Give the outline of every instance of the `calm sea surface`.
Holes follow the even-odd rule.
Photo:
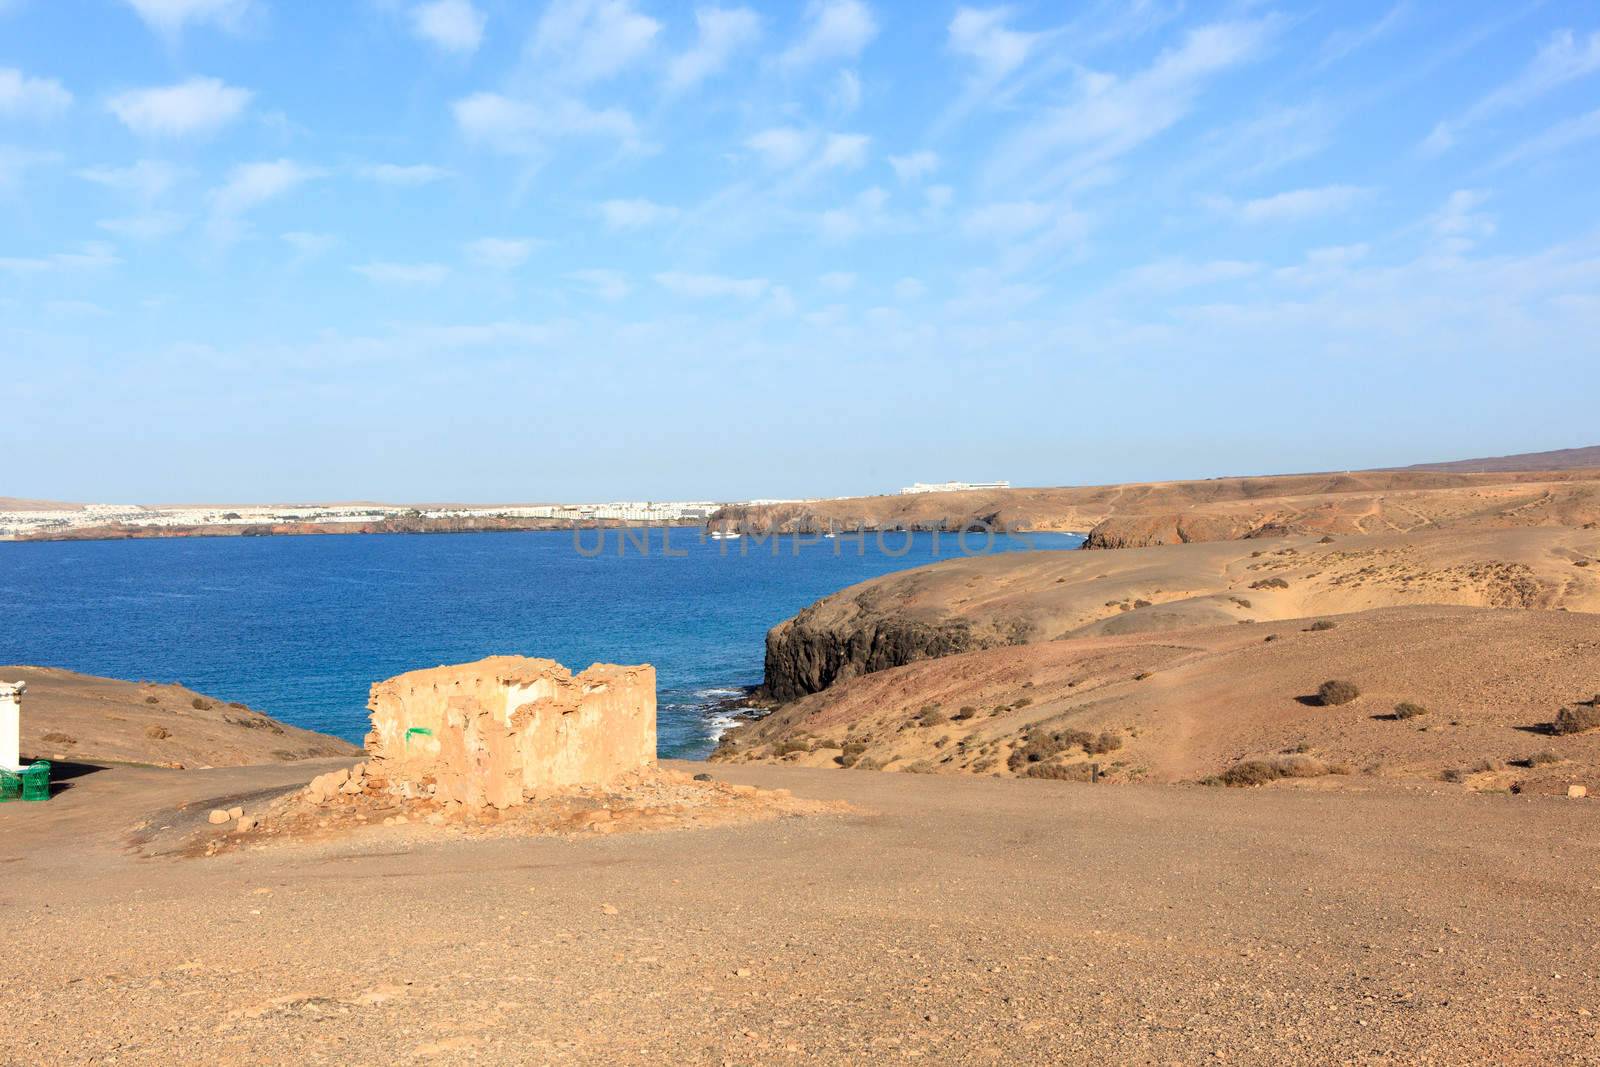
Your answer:
[[[661,754],[696,757],[708,752],[721,725],[710,709],[719,700],[761,680],[764,631],[813,601],[862,579],[962,554],[954,535],[884,535],[883,543],[842,539],[797,545],[792,537],[768,541],[702,542],[697,530],[670,531],[671,558],[663,556],[663,530],[648,531],[648,556],[632,541],[620,557],[614,531],[597,554],[599,533],[584,531],[580,551],[571,532],[175,539],[111,542],[0,543],[0,664],[46,665],[120,678],[176,681],[226,700],[243,701],[290,723],[360,741],[367,730],[367,690],[373,682],[406,671],[503,653],[553,658],[577,671],[595,661],[654,664],[659,674]],[[1077,535],[1038,534],[993,538],[990,551],[1075,548]],[[975,553],[987,544],[984,535],[969,535],[965,545]]]

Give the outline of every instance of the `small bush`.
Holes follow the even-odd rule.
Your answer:
[[[153,705],[159,704],[159,697],[153,695],[145,696],[145,703]]]
[[[76,744],[76,739],[70,735],[57,731],[52,731],[42,735],[41,740],[60,745],[72,745]]]
[[[1350,703],[1360,696],[1360,689],[1352,682],[1340,680],[1329,680],[1321,684],[1318,689],[1317,695],[1321,704],[1325,706],[1336,706]]]
[[[1273,634],[1269,634],[1264,639],[1264,643],[1270,643],[1279,640],[1279,635]]]
[[[1600,706],[1592,703],[1585,705],[1574,705],[1561,708],[1551,725],[1551,732],[1557,735],[1568,735],[1581,733],[1600,727]]]
[[[1468,776],[1466,771],[1460,768],[1451,768],[1442,772],[1440,776],[1443,781],[1458,784],[1464,782]]]
[[[1320,777],[1329,773],[1328,766],[1316,758],[1303,754],[1296,754],[1281,758],[1275,761],[1282,777],[1293,778],[1305,778]]]
[[[1259,760],[1247,760],[1234,765],[1214,780],[1219,784],[1230,787],[1246,787],[1262,785],[1283,777],[1275,763]]]
[[[781,757],[798,752],[811,752],[811,746],[807,742],[794,738],[788,738],[776,742],[771,749],[772,756]]]
[[[1152,672],[1144,671],[1138,673],[1133,676],[1133,680],[1138,681],[1146,680],[1152,676]]]
[[[163,740],[167,739],[171,736],[169,731],[160,725],[152,724],[146,727],[145,733],[147,737],[153,740]]]
[[[964,721],[969,720],[975,717],[977,713],[977,709],[973,706],[968,705],[961,707],[953,718],[958,721]]]
[[[1086,782],[1093,781],[1093,772],[1089,764],[1083,763],[1067,764],[1051,763],[1049,764],[1036,764],[1028,767],[1024,776],[1032,778]]]
[[[1087,754],[1105,754],[1121,748],[1123,743],[1121,737],[1110,730],[1102,732],[1091,741],[1082,745]]]
[[[842,748],[841,755],[835,759],[843,767],[850,768],[858,765],[869,746],[864,742],[846,742]]]
[[[1326,535],[1317,542],[1319,544],[1329,544],[1334,543],[1335,538]]]
[[[212,708],[211,702],[199,697],[194,697],[191,702],[192,707],[197,710],[208,710]]]
[[[1014,709],[1023,708],[1030,705],[1034,702],[1030,696],[1021,696],[1010,705]]]
[[[1153,606],[1151,601],[1144,599],[1136,599],[1133,603],[1134,609],[1149,607]]]
[[[935,705],[924,709],[920,716],[921,726],[928,727],[941,725],[949,721],[949,716]]]
[[[1411,702],[1402,702],[1395,705],[1393,715],[1394,720],[1404,720],[1414,718],[1426,714],[1427,710],[1424,706]]]
[[[1551,751],[1546,750],[1531,755],[1522,762],[1529,768],[1562,763],[1562,757]]]
[[[1329,620],[1318,620],[1308,627],[1308,632],[1325,632],[1336,628],[1337,624]]]
[[[1256,581],[1249,587],[1252,589],[1264,590],[1275,589],[1285,589],[1289,587],[1289,583],[1284,579],[1275,577]]]
[[[1011,706],[1007,705],[1001,704],[994,707],[991,712],[991,716],[999,716],[1009,711]]]

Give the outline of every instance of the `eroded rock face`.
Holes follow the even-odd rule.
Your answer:
[[[433,796],[441,802],[502,809],[522,804],[528,792],[579,786],[602,786],[624,775],[656,765],[656,681],[653,666],[594,665],[576,676],[553,660],[502,655],[467,664],[410,672],[373,685],[369,705],[373,727],[365,742],[370,761],[365,774],[400,795]]]

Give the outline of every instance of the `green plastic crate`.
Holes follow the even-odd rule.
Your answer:
[[[23,770],[21,776],[22,781],[21,796],[22,801],[37,802],[49,801],[50,796],[50,784],[51,764],[46,761],[38,761]]]
[[[23,784],[23,780],[20,775],[0,768],[0,803],[12,801],[21,799]]]

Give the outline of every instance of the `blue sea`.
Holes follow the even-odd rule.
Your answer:
[[[535,532],[198,538],[95,542],[0,543],[0,664],[42,665],[119,678],[178,682],[221,699],[246,703],[286,722],[361,742],[367,727],[366,697],[371,683],[410,670],[507,653],[553,658],[578,671],[593,662],[652,663],[658,671],[660,749],[663,756],[698,757],[708,753],[728,718],[717,705],[761,680],[765,631],[817,599],[864,579],[967,553],[1077,548],[1082,539],[1072,534],[987,535],[886,534],[879,538],[703,540],[698,529],[630,531]]]

